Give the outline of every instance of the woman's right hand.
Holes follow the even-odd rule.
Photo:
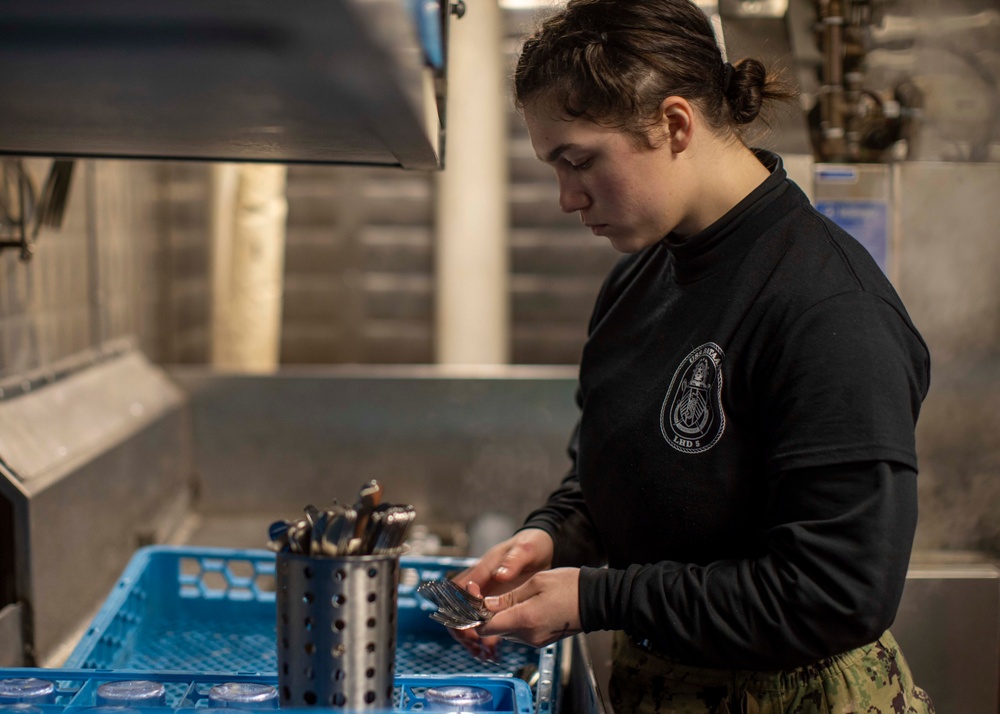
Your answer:
[[[555,543],[545,530],[529,528],[521,531],[487,551],[477,563],[453,578],[454,582],[474,595],[485,597],[498,595],[516,588],[537,572],[551,568]],[[499,637],[480,637],[475,629],[461,630],[451,629],[449,633],[477,659],[496,662]]]

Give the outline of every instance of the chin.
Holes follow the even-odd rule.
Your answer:
[[[619,252],[627,254],[631,254],[636,253],[658,242],[661,238],[650,239],[643,237],[633,235],[627,236],[613,236],[609,235],[607,237],[612,247]]]

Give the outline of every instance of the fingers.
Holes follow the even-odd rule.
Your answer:
[[[459,630],[449,629],[449,634],[475,658],[481,662],[495,664],[499,662],[499,649],[500,637],[483,637],[474,630]]]
[[[500,582],[511,582],[521,577],[551,567],[553,548],[553,542],[551,536],[545,531],[538,529],[524,529],[506,542],[507,547],[503,552],[498,565],[493,573],[493,577]]]
[[[515,543],[504,553],[499,565],[495,569],[492,574],[497,581],[504,582],[509,582],[519,577],[527,565],[529,565],[533,555],[525,548],[519,544]]]
[[[485,606],[494,614],[489,621],[476,628],[479,635],[485,637],[499,636],[539,647],[572,635],[581,630],[578,596],[579,569],[561,568],[536,574],[523,585],[508,592],[485,599]]]
[[[499,664],[500,660],[499,649],[501,638],[496,635],[491,637],[480,637],[478,640],[478,650],[472,653],[479,661],[491,664]]]
[[[474,583],[480,588],[488,584],[492,577],[492,573],[497,564],[488,562],[485,555],[482,559],[466,570],[451,578],[463,588],[467,589],[470,582]]]
[[[469,581],[475,582],[480,589],[480,595],[492,594],[498,591],[505,591],[520,584],[534,573],[550,567],[553,549],[552,538],[546,532],[539,529],[526,529],[487,551],[477,563],[453,578],[455,582],[467,590]]]
[[[485,599],[489,610],[496,613],[511,609],[524,599],[532,597],[537,591],[537,585],[526,586],[535,574],[551,567],[553,544],[551,536],[545,531],[538,529],[525,529],[487,551],[480,560],[466,570],[453,577],[454,582],[472,594]],[[451,636],[476,658],[485,662],[497,662],[500,634],[509,639],[525,640],[511,634],[511,630],[501,626],[507,615],[501,617],[497,627],[484,629],[458,631],[450,630]]]
[[[484,602],[487,609],[495,614],[489,621],[477,629],[478,634],[482,636],[502,636],[513,639],[518,639],[517,632],[525,627],[525,613],[521,612],[517,606],[530,600],[539,592],[535,580],[530,580],[519,588],[498,595],[486,598]]]

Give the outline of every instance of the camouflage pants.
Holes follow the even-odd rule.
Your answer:
[[[614,658],[609,693],[615,714],[907,714],[934,714],[934,707],[928,695],[914,684],[908,667],[892,635],[888,631],[874,643],[805,667],[784,671],[757,671],[717,670],[686,666],[633,644],[622,632],[616,632],[614,644]]]

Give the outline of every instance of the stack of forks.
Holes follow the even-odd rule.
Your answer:
[[[477,627],[487,622],[493,614],[486,607],[483,599],[470,593],[448,579],[424,581],[417,589],[418,593],[437,607],[437,611],[430,614],[431,618],[449,628],[461,630]]]

